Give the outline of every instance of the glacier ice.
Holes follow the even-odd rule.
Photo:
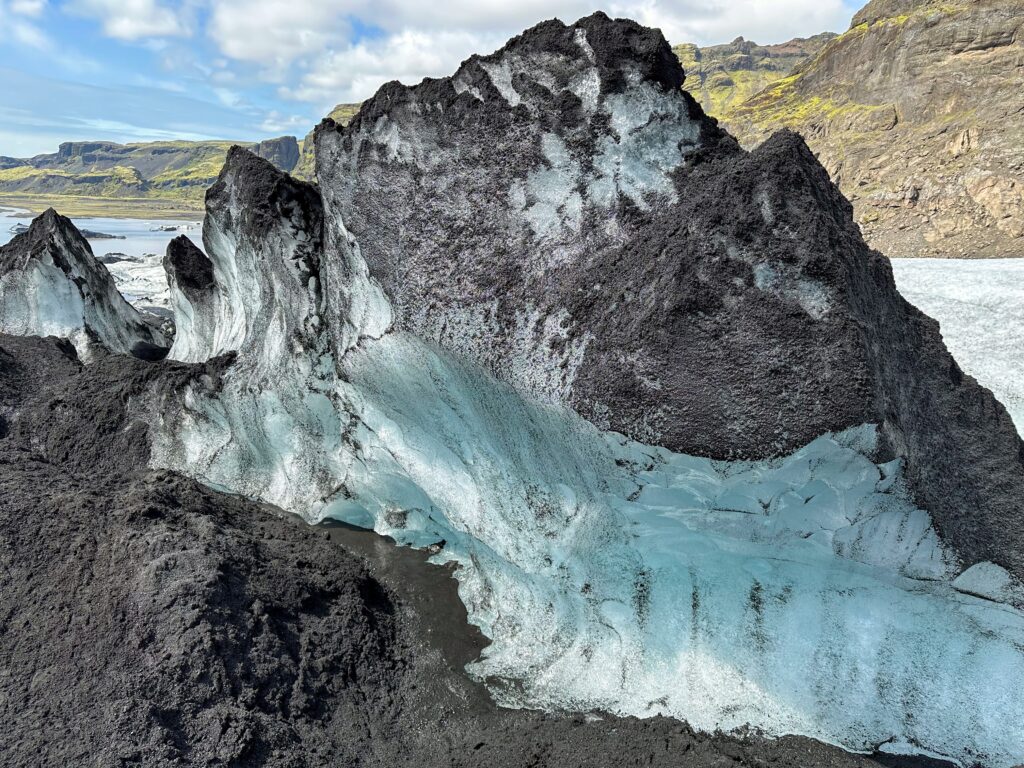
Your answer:
[[[1006,407],[1020,432],[1024,434],[1024,332],[1024,262],[1013,259],[978,260],[950,259],[893,259],[892,266],[898,289],[914,305],[939,321],[944,341],[962,368],[991,390]]]
[[[0,331],[16,335],[60,336],[69,339],[83,359],[88,359],[98,344],[113,352],[149,354],[168,345],[162,332],[145,320],[141,314],[124,299],[106,267],[96,260],[88,243],[66,218],[61,217],[51,209],[36,219],[28,230],[0,249],[0,321]]]
[[[775,734],[800,733],[856,749],[923,749],[968,763],[1013,766],[1024,754],[1024,614],[1009,606],[961,593],[950,584],[959,566],[937,539],[926,513],[913,507],[902,490],[898,463],[875,465],[869,458],[875,433],[871,426],[821,438],[784,459],[762,463],[715,462],[638,444],[596,428],[559,406],[526,401],[509,386],[405,333],[393,332],[361,343],[343,357],[293,358],[255,386],[253,380],[228,376],[220,394],[190,390],[186,409],[167,418],[153,451],[156,464],[186,469],[205,481],[278,504],[313,520],[332,518],[366,526],[416,547],[446,542],[436,560],[458,562],[460,593],[471,618],[493,642],[470,671],[490,684],[505,705],[679,716],[702,729],[756,727]]]
[[[605,432],[558,403],[529,398],[479,367],[395,325],[390,304],[337,215],[322,218],[322,259],[310,248],[291,215],[320,222],[316,200],[303,215],[288,205],[253,235],[242,222],[247,184],[219,187],[204,235],[222,304],[206,306],[206,323],[184,324],[171,354],[188,360],[231,350],[238,356],[217,383],[199,381],[178,392],[158,391],[136,406],[157,417],[152,432],[152,464],[182,471],[218,487],[276,504],[313,522],[330,518],[374,529],[407,545],[436,548],[435,561],[458,563],[459,592],[472,621],[493,641],[469,668],[507,706],[677,716],[705,730],[753,727],[771,734],[799,733],[854,749],[927,752],[959,761],[1009,768],[1024,757],[1024,613],[1014,605],[1017,586],[990,569],[959,561],[906,491],[899,460],[876,464],[876,429],[872,424],[821,436],[785,457],[762,462],[724,462],[680,454]],[[255,166],[256,183],[279,189],[280,180]],[[329,186],[323,190],[327,210],[338,208]]]

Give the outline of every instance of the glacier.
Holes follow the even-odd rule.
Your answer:
[[[0,248],[0,332],[18,335],[58,336],[70,339],[81,358],[89,360],[98,346],[110,351],[159,358],[169,346],[164,333],[126,301],[106,267],[96,259],[89,244],[69,220],[50,209],[33,221],[28,229]]]
[[[599,429],[562,406],[526,399],[513,388],[413,335],[389,328],[388,302],[359,267],[358,248],[342,228],[334,238],[351,283],[346,295],[361,321],[333,337],[308,319],[319,310],[300,294],[284,304],[310,314],[254,328],[225,315],[242,353],[219,386],[192,386],[180,406],[168,399],[154,406],[163,416],[154,436],[152,463],[186,472],[212,485],[273,503],[315,522],[329,518],[376,530],[410,546],[434,548],[436,563],[457,562],[460,597],[491,644],[469,669],[506,706],[679,717],[704,730],[755,728],[774,735],[802,734],[861,751],[926,752],[971,765],[1013,766],[1024,756],[1024,614],[1017,606],[956,589],[960,563],[938,540],[927,513],[913,506],[902,484],[899,462],[873,463],[875,431],[872,425],[823,436],[785,458],[760,462],[718,462],[651,447]],[[262,270],[274,268],[238,242],[215,265],[237,253]],[[286,325],[314,335],[301,346],[280,333]],[[201,349],[178,338],[174,350]],[[261,300],[243,296],[254,312]]]
[[[920,259],[893,259],[892,266],[898,289],[913,304],[939,321],[944,340],[963,369],[991,389],[1007,408],[1019,431],[1024,434],[1024,300],[1024,263],[1013,259],[972,260]]]

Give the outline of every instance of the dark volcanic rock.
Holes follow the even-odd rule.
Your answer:
[[[84,229],[79,231],[82,236],[88,239],[127,239],[122,235],[115,235]]]
[[[270,162],[282,171],[291,172],[299,162],[300,153],[298,143],[294,136],[287,136],[261,141],[255,148],[255,153]]]
[[[362,255],[393,303],[396,324],[479,363],[528,393],[570,405],[598,425],[677,450],[720,458],[764,458],[790,451],[827,431],[878,421],[891,454],[905,457],[916,497],[967,563],[990,559],[1024,576],[1024,531],[1018,523],[1024,490],[1024,448],[1005,410],[989,392],[961,372],[944,347],[936,325],[898,296],[886,259],[865,245],[846,202],[800,138],[784,131],[752,153],[742,152],[678,86],[683,74],[659,33],[597,14],[569,27],[552,21],[528,31],[491,56],[470,58],[453,76],[415,86],[385,85],[345,129],[326,121],[316,133],[317,176],[329,211],[338,214],[359,241]]]
[[[184,291],[193,292],[200,292],[211,287],[214,281],[213,268],[212,263],[200,249],[196,247],[188,237],[181,235],[170,241],[163,262],[166,271]]]
[[[227,360],[192,366],[109,356],[83,367],[68,344],[56,340],[0,336],[0,424],[0,489],[0,719],[0,753],[11,768],[73,764],[171,766],[495,766],[714,766],[731,765],[859,767],[902,764],[897,758],[879,762],[798,737],[771,741],[696,734],[677,721],[571,717],[500,709],[459,670],[479,645],[468,632],[447,571],[426,565],[422,554],[396,550],[381,540],[357,545],[375,559],[372,568],[342,546],[352,538],[312,528],[271,508],[204,488],[173,473],[148,471],[147,415],[128,406],[145,389],[172,396],[192,379],[215,386]]]

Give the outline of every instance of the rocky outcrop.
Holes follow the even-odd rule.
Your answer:
[[[163,334],[124,300],[105,266],[96,260],[88,243],[70,221],[51,209],[32,222],[30,228],[0,249],[0,332],[11,334],[66,337],[72,340],[81,355],[89,357],[97,347],[120,353],[130,353],[145,359],[157,359],[165,355],[169,346]]]
[[[280,170],[291,173],[299,162],[300,154],[299,146],[295,137],[291,136],[261,141],[254,150],[257,155],[267,160]]]
[[[779,79],[787,76],[798,66],[817,53],[827,42],[837,36],[833,33],[826,32],[807,38],[796,38],[784,43],[769,45],[761,45],[740,37],[730,43],[703,47],[692,44],[675,45],[672,50],[680,60],[687,77],[684,86],[700,103],[706,113],[728,123],[732,110]]]
[[[874,0],[857,14],[850,29],[787,77],[730,112],[725,123],[746,146],[753,146],[782,126],[800,131],[854,206],[855,214],[870,244],[891,256],[1024,257],[1024,128],[1020,69],[1024,54],[1024,8],[1018,0],[942,3],[929,0]]]
[[[471,58],[453,77],[413,87],[386,85],[345,128],[324,124],[317,133],[318,176],[327,207],[343,218],[395,308],[396,324],[472,360],[528,393],[569,405],[598,425],[685,452],[718,457],[773,457],[823,433],[863,422],[881,422],[892,453],[906,458],[917,497],[968,563],[991,558],[1024,576],[1024,542],[1015,530],[1024,484],[1021,443],[1008,416],[989,392],[961,373],[942,345],[937,326],[898,296],[885,258],[864,245],[848,205],[800,138],[783,132],[748,155],[714,127],[679,86],[683,74],[659,35],[597,15],[569,28],[553,22],[535,28],[492,56]]]

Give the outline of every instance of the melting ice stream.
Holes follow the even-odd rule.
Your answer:
[[[785,459],[761,463],[719,462],[676,454],[599,431],[567,410],[523,400],[514,390],[400,332],[363,342],[345,357],[343,377],[331,378],[331,358],[303,359],[228,381],[220,394],[190,391],[186,410],[167,419],[154,450],[154,463],[188,470],[208,482],[300,512],[310,521],[332,518],[368,527],[415,547],[446,542],[436,560],[459,562],[460,593],[472,620],[493,641],[469,673],[487,681],[504,705],[679,717],[706,731],[753,726],[771,734],[804,734],[852,749],[924,752],[988,766],[1016,766],[1024,753],[1024,614],[1009,605],[965,594],[951,584],[960,568],[935,537],[928,515],[906,500],[898,463],[876,465],[869,459],[875,431],[869,426],[822,437]],[[1006,587],[975,571],[980,591]]]

